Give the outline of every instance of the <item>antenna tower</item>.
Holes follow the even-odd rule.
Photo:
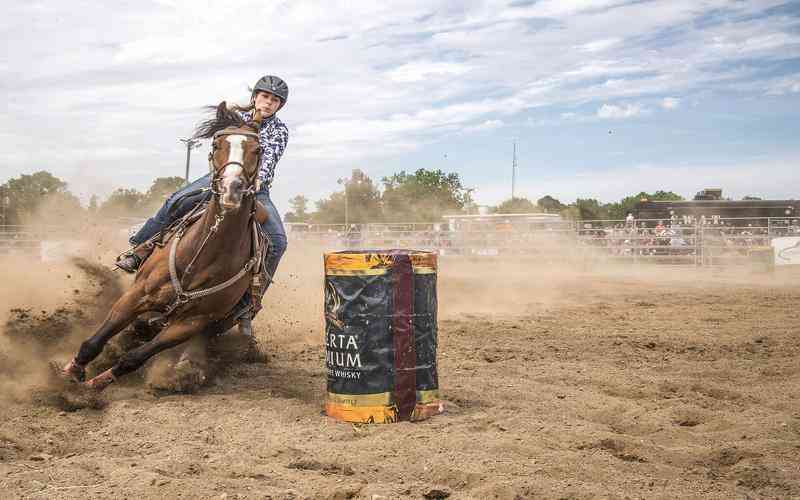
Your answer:
[[[512,187],[511,191],[512,197],[512,201],[515,197],[515,193],[516,173],[517,166],[516,145],[516,140],[513,143],[513,148],[512,171]]]

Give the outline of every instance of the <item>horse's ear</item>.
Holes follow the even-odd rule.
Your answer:
[[[221,101],[217,107],[216,111],[216,115],[218,119],[222,119],[225,117],[227,110],[227,106],[226,101]]]

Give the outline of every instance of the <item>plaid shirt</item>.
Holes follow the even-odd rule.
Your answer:
[[[261,148],[260,170],[258,176],[262,186],[270,187],[273,181],[277,164],[287,147],[289,135],[288,128],[277,116],[273,115],[262,122],[259,132],[259,141]],[[247,113],[240,113],[243,119],[248,120],[252,117],[248,111]]]

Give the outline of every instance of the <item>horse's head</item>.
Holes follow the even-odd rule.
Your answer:
[[[228,109],[224,101],[216,109],[216,117],[203,123],[196,133],[196,137],[212,138],[212,150],[209,154],[209,167],[212,173],[212,189],[217,196],[220,206],[227,211],[238,211],[245,196],[254,194],[258,189],[258,176],[260,153],[258,130],[262,117],[257,111],[253,121],[245,122],[237,112]]]

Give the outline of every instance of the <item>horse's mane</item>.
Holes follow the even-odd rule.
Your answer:
[[[223,130],[229,127],[242,127],[248,124],[240,115],[236,109],[229,109],[224,103],[218,106],[208,106],[204,109],[214,113],[214,117],[201,122],[197,127],[194,134],[194,138],[203,138],[207,139],[212,137],[218,131]]]

